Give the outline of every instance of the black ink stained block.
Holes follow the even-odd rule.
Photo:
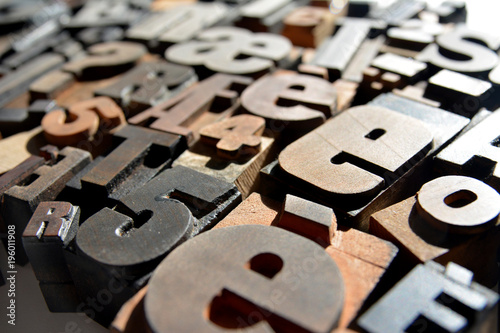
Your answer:
[[[425,265],[419,265],[414,269],[360,318],[358,324],[366,331],[372,333],[427,332],[462,332],[491,331],[495,329],[489,320],[494,314],[492,310],[498,301],[499,294],[472,281],[473,273],[454,263],[449,263],[446,268],[429,260]]]
[[[109,301],[101,305],[101,310],[94,314],[95,319],[104,325],[108,325],[114,317],[122,304],[135,294],[147,281],[151,273],[162,259],[177,246],[192,237],[212,227],[241,201],[241,195],[234,185],[184,167],[179,166],[164,171],[146,184],[121,199],[115,209],[103,208],[80,225],[76,238],[77,254],[67,254],[66,258],[74,281],[81,299],[95,299],[102,293],[110,294]]]

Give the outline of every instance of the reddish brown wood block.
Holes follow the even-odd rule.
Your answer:
[[[395,243],[400,249],[400,256],[415,264],[433,260],[444,265],[451,261],[467,268],[474,272],[475,280],[488,286],[495,284],[498,272],[496,257],[500,236],[500,229],[498,225],[498,215],[500,211],[500,195],[492,188],[478,180],[461,176],[446,176],[434,180],[425,184],[416,195],[372,215],[370,222],[370,231],[377,236]]]
[[[60,110],[56,110],[49,113],[42,119],[42,126],[45,136],[50,143],[60,146],[76,146],[83,147],[84,142],[89,141],[92,146],[99,146],[122,125],[126,124],[125,116],[119,106],[111,99],[107,97],[97,97],[90,100],[82,101],[74,104],[69,110],[67,117],[64,111]]]
[[[335,16],[327,8],[313,7],[299,7],[288,14],[284,20],[284,27],[281,33],[284,36],[290,39],[293,44],[297,46],[315,48],[319,46],[323,41],[326,38],[332,34],[335,27]]]
[[[137,125],[146,125],[154,129],[174,134],[181,135],[186,138],[187,142],[192,143],[197,139],[197,133],[200,128],[230,115],[239,107],[239,95],[253,80],[246,77],[222,74],[217,74],[191,87],[182,93],[175,97],[146,110],[129,119],[129,123]]]
[[[318,223],[316,214],[318,207],[327,208],[293,196],[288,196],[283,208],[281,203],[268,198],[254,192],[224,219],[216,225],[215,229],[238,225],[253,224],[281,227],[287,226],[288,230],[292,229],[296,233],[315,240],[325,247],[326,252],[332,257],[339,267],[345,284],[344,308],[339,323],[339,329],[348,327],[357,314],[364,302],[392,261],[397,251],[395,246],[376,237],[351,228],[342,227],[337,224],[335,216],[330,208],[330,217],[329,226],[323,223],[323,228],[316,232],[310,226]],[[289,225],[294,223],[290,219],[290,208],[286,207],[293,207],[303,215],[301,223],[295,223],[294,228]],[[332,238],[330,243],[325,243],[325,234]],[[302,223],[307,219],[310,223]],[[283,209],[284,213],[279,213]]]

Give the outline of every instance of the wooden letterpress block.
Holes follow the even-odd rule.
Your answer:
[[[208,231],[187,242],[171,253],[158,267],[150,281],[144,304],[148,325],[152,332],[162,332],[166,330],[185,331],[221,330],[254,327],[269,331],[286,331],[329,332],[337,326],[342,310],[344,295],[344,282],[338,266],[320,246],[309,240],[280,228],[258,225],[240,225]],[[203,283],[199,282],[203,275]]]
[[[47,3],[37,4],[36,6],[28,2],[3,2],[0,6],[2,11],[0,18],[2,31],[9,32],[13,32],[24,27],[32,22],[40,10],[47,13],[42,17],[38,19],[42,21],[42,22],[51,18],[57,17],[61,10],[67,7],[61,4]]]
[[[28,33],[12,43],[12,48],[15,52],[4,58],[1,64],[13,70],[20,68],[24,64],[34,59],[42,54],[49,52],[63,56],[65,60],[70,60],[81,55],[83,52],[81,44],[71,38],[69,32],[60,32],[61,29],[55,21],[60,19],[58,18],[42,25],[32,30]]]
[[[74,76],[70,73],[64,72],[60,70],[55,70],[46,74],[37,80],[32,83],[29,87],[30,91],[30,100],[47,99],[54,99],[71,85],[75,81]]]
[[[456,332],[495,331],[494,327],[488,322],[494,315],[492,310],[498,301],[498,294],[472,281],[473,273],[455,263],[449,263],[446,268],[434,262],[430,261],[416,267],[389,292],[365,313],[357,323],[367,332],[373,333],[420,332]]]
[[[20,263],[26,263],[26,255],[22,246],[21,239],[22,233],[36,208],[40,202],[45,201],[54,200],[64,187],[66,183],[77,173],[90,163],[91,157],[88,152],[78,149],[70,147],[66,147],[58,153],[58,161],[53,165],[44,165],[38,168],[18,185],[13,186],[4,193],[4,200],[2,208],[2,213],[5,223],[9,225],[15,225],[17,246],[17,254],[16,261]]]
[[[61,196],[81,206],[86,217],[100,209],[105,205],[111,205],[134,190],[141,187],[165,168],[170,165],[173,159],[185,149],[184,143],[176,136],[170,134],[131,125],[126,125],[113,134],[113,149],[95,159],[89,166],[77,174],[67,185]]]
[[[105,2],[97,1],[87,1],[84,5],[71,19],[66,25],[67,28],[72,29],[80,29],[89,27],[104,26],[128,26],[139,19],[142,12],[135,7],[130,2],[114,1]]]
[[[397,88],[402,88],[409,84],[413,84],[425,77],[427,70],[427,64],[419,61],[394,54],[386,53],[376,57],[371,63],[371,67],[364,70],[363,75],[363,81],[361,85],[359,100],[365,102],[382,93],[391,91]]]
[[[401,48],[407,50],[421,51],[429,44],[434,42],[435,36],[439,35],[445,32],[450,28],[436,22],[432,22],[415,19],[411,19],[404,22],[399,26],[390,28],[387,32],[388,40],[388,44],[394,48]],[[400,55],[404,55],[397,52],[393,52]]]
[[[197,3],[188,3],[180,4],[167,10],[154,11],[145,16],[141,21],[135,24],[127,30],[125,35],[127,39],[141,42],[147,45],[152,50],[160,50],[164,51],[167,47],[177,43],[188,41],[192,39],[203,30],[220,23],[220,21],[226,21],[227,17],[232,15],[229,7],[220,3],[211,3],[199,2]]]
[[[438,16],[438,21],[441,23],[462,23],[466,21],[467,11],[465,1],[453,0],[451,1],[445,1],[438,6],[434,6],[426,9],[426,10]]]
[[[259,170],[274,158],[275,150],[274,139],[260,135],[264,132],[265,122],[263,118],[250,115],[238,115],[207,126],[200,130],[201,140],[182,154],[174,161],[173,166],[181,165],[226,181],[230,183],[234,183],[245,198],[258,186],[258,180]]]
[[[109,77],[126,70],[132,67],[139,58],[145,54],[145,48],[140,44],[128,42],[108,42],[94,45],[89,48],[85,57],[68,62],[63,66],[62,70],[73,74],[79,79],[92,79]]]
[[[113,41],[118,41],[123,39],[125,33],[123,28],[119,26],[103,26],[99,27],[91,27],[85,28],[79,31],[74,37],[80,42],[87,48],[92,45],[100,43],[108,42]]]
[[[337,91],[329,82],[323,79],[306,75],[292,73],[286,74],[279,73],[261,78],[244,91],[241,98],[243,108],[249,113],[265,118],[267,122],[266,126],[273,132],[281,132],[289,128],[290,135],[299,136],[322,124],[325,120],[333,115],[336,111]]]
[[[337,99],[335,108],[333,116],[334,115],[345,110],[349,108],[353,102],[357,92],[359,85],[355,79],[352,79],[351,74],[355,75],[356,70],[354,68],[353,71],[347,75],[350,78],[346,79],[339,79],[333,82],[332,85],[337,91]],[[298,73],[303,74],[309,75],[328,80],[328,72],[326,68],[321,67],[304,63],[298,66]],[[278,70],[274,75],[290,74],[294,74],[294,71]],[[357,66],[356,64],[353,68]]]
[[[172,64],[165,62],[145,62],[141,63],[125,74],[116,82],[95,91],[96,96],[106,96],[111,98],[117,102],[120,106],[126,110],[127,117],[131,117],[139,112],[165,101],[176,95],[197,81],[197,77],[191,67]]]
[[[55,69],[63,65],[64,61],[63,57],[56,54],[50,53],[48,54],[44,54],[32,60],[21,66],[16,70],[6,75],[0,79],[0,106],[4,107],[25,92],[33,81],[34,80]]]
[[[102,304],[102,311],[95,315],[99,322],[109,324],[122,304],[143,286],[149,274],[171,250],[186,240],[211,227],[221,219],[236,205],[240,202],[241,195],[234,185],[228,183],[183,167],[178,166],[163,172],[142,187],[122,198],[115,209],[104,208],[86,220],[80,227],[76,236],[77,254],[69,259],[70,269],[81,299],[94,298],[104,289],[112,296],[107,304]],[[110,280],[117,280],[121,288],[110,287]]]
[[[340,79],[335,81],[332,85],[337,91],[337,98],[336,113],[342,112],[349,108],[354,101],[359,85],[358,83],[343,79]]]
[[[206,30],[198,34],[196,39],[191,41],[177,44],[172,46],[166,51],[165,56],[168,61],[184,65],[194,66],[200,78],[205,78],[214,73],[221,73],[259,77],[273,70],[275,65],[279,66],[281,61],[286,61],[292,49],[292,45],[288,39],[282,36],[265,33],[261,34],[254,34],[244,29],[233,27],[214,27]],[[240,57],[243,53],[244,57]]]
[[[0,176],[0,208],[3,204],[3,194],[11,187],[19,184],[36,170],[36,169],[45,164],[44,158],[37,156],[32,155],[15,167]],[[4,232],[8,229],[0,213],[0,231]]]
[[[320,45],[323,41],[326,38],[332,34],[335,27],[334,22],[336,16],[331,13],[328,9],[315,7],[298,7],[288,14],[283,20],[284,26],[281,32],[282,35],[290,39],[293,44],[297,46],[314,48]]]
[[[8,43],[4,46],[0,52],[2,56],[2,67],[14,70],[43,53],[48,52],[54,52],[69,57],[73,55],[66,47],[73,43],[68,32],[62,32],[62,25],[59,23],[71,14],[70,9],[65,3],[48,2],[29,3],[31,2],[4,2],[1,6],[2,13],[1,22],[1,28],[4,36],[7,37]],[[75,47],[74,51],[79,52],[81,49],[81,44]],[[44,15],[38,15],[41,11]],[[13,30],[9,31],[11,27]]]
[[[417,60],[427,62],[437,67],[475,76],[479,76],[485,74],[496,66],[498,59],[496,52],[500,47],[500,39],[493,35],[490,35],[471,30],[462,25],[458,25],[455,29],[447,33],[438,36],[435,43],[428,45],[416,58]],[[453,55],[455,57],[446,57],[439,51],[440,47]],[[455,60],[457,56],[465,56],[469,60]],[[487,46],[470,41],[470,39],[479,40]]]
[[[337,224],[335,214],[329,208],[288,194],[283,204],[253,192],[248,198],[236,208],[225,218],[215,226],[215,229],[239,225],[254,224],[279,227],[310,239],[322,246],[339,267],[345,286],[345,291],[343,309],[338,325],[338,329],[347,328],[358,313],[361,307],[392,261],[397,251],[395,246],[378,238],[354,229],[343,227]]]
[[[279,154],[278,164],[268,170],[269,176],[282,184],[281,191],[291,190],[308,198],[312,198],[334,208],[352,223],[363,230],[367,230],[369,215],[403,198],[410,189],[415,192],[431,171],[431,161],[429,157],[444,144],[456,135],[468,122],[466,118],[438,109],[400,98],[387,93],[374,100],[372,105],[361,106],[348,109],[288,146]]]
[[[394,73],[400,75],[405,81],[405,83],[410,84],[417,82],[427,68],[426,64],[415,60],[402,57],[394,54],[386,53],[375,58],[372,62],[372,66],[380,69],[386,72]]]
[[[351,60],[342,75],[342,79],[358,83],[361,83],[363,80],[363,71],[370,66],[372,60],[376,57],[380,50],[385,40],[385,37],[381,35],[371,39],[367,39],[363,41],[356,53],[353,55]]]
[[[361,88],[359,92],[357,102],[363,104],[367,103],[368,101],[385,92],[389,92],[398,87],[403,87],[403,81],[401,76],[397,74],[388,72],[384,72],[376,68],[372,67],[367,67],[363,72],[363,80],[361,84]]]
[[[425,4],[421,2],[418,2],[403,0],[393,2],[390,6],[379,6],[374,8],[370,10],[369,17],[375,19],[382,20],[391,25],[398,25],[405,21],[414,17],[418,14],[425,8]]]
[[[0,197],[3,198],[3,194],[11,187],[17,185],[33,173],[36,169],[45,164],[44,158],[35,155],[29,157],[17,166],[4,174],[0,178]]]
[[[222,74],[217,74],[191,87],[174,98],[158,104],[144,111],[129,119],[129,123],[136,125],[148,126],[149,128],[183,136],[188,144],[194,143],[198,138],[198,132],[202,127],[229,116],[235,112],[240,106],[240,95],[245,88],[251,84],[253,80],[247,77]]]
[[[467,117],[472,118],[480,108],[485,107],[491,110],[499,105],[499,98],[494,94],[495,90],[493,86],[490,82],[471,77],[463,74],[447,70],[441,70],[429,79],[429,83],[425,92],[425,97],[441,102],[441,107],[445,109]]]
[[[498,138],[500,134],[498,131],[498,125],[500,121],[500,111],[496,111],[460,136],[436,156],[435,161],[435,172],[439,174],[456,174],[473,177],[483,181],[500,192],[500,170],[497,170],[497,163],[500,162],[500,152]]]
[[[42,126],[46,139],[51,143],[60,146],[76,146],[80,148],[90,148],[89,151],[96,155],[105,150],[109,144],[110,135],[115,132],[126,123],[125,117],[122,111],[114,101],[106,97],[97,97],[92,99],[76,103],[69,109],[68,114],[61,110],[55,110],[45,115],[42,120]]]
[[[364,41],[368,36],[372,28],[382,28],[384,23],[366,19],[347,18],[342,20],[342,25],[333,36],[326,40],[319,46],[311,63],[321,67],[327,68],[329,73],[329,80],[333,82],[343,75],[352,59]]]
[[[79,301],[74,284],[64,258],[63,252],[74,240],[78,227],[80,211],[78,207],[66,202],[42,202],[37,207],[23,233],[23,245],[43,294],[48,308],[52,312],[72,312],[76,310]]]
[[[444,265],[451,261],[465,267],[473,272],[477,281],[488,286],[494,285],[498,279],[498,269],[496,259],[500,234],[500,229],[497,225],[500,211],[500,195],[492,188],[478,180],[472,178],[460,176],[445,176],[431,181],[423,185],[417,195],[391,206],[372,215],[370,222],[370,230],[373,234],[393,242],[400,247],[400,255],[406,260],[415,263],[422,263],[429,260],[433,260]]]
[[[432,107],[439,108],[441,104],[440,102],[429,99],[424,96],[427,85],[427,81],[421,81],[414,85],[409,85],[401,89],[395,89],[392,91],[394,95],[412,100]]]
[[[306,1],[277,0],[271,1],[261,0],[257,0],[244,5],[239,8],[239,14],[240,18],[233,25],[256,32],[261,32],[280,33],[283,28],[283,21],[288,14],[298,7],[298,1],[305,5]]]
[[[133,67],[138,60],[146,53],[145,46],[136,43],[116,41],[97,44],[90,46],[84,56],[72,60],[66,63],[60,68],[46,74],[35,81],[31,80],[29,87],[31,100],[33,100],[41,97],[46,98],[55,98],[58,104],[64,107],[71,107],[73,104],[92,97],[94,90],[107,85],[116,79],[112,77],[125,71]]]

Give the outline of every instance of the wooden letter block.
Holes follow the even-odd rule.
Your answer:
[[[375,58],[372,62],[372,66],[388,72],[391,72],[400,75],[405,78],[406,82],[410,84],[416,82],[421,76],[423,71],[427,68],[426,64],[419,61],[407,58],[390,53],[386,53]]]
[[[53,312],[71,312],[76,310],[79,301],[74,284],[64,258],[63,251],[75,238],[78,226],[80,212],[78,207],[66,202],[42,202],[38,206],[24,231],[22,240],[24,247],[49,309]]]
[[[234,185],[222,181],[186,168],[179,166],[165,171],[140,188],[122,198],[115,209],[104,208],[86,220],[79,229],[76,238],[78,257],[73,259],[70,269],[81,298],[96,297],[102,289],[110,290],[109,283],[110,279],[117,278],[122,282],[122,287],[108,304],[103,304],[103,311],[97,316],[100,322],[109,324],[123,303],[135,293],[147,281],[148,275],[171,250],[186,240],[210,228],[221,219],[236,205],[240,202],[241,195]]]
[[[445,26],[435,22],[424,21],[417,19],[413,19],[403,22],[401,26],[388,29],[387,34],[389,39],[388,44],[393,47],[421,51],[426,46],[434,42],[434,37],[441,34],[446,31]]]
[[[493,87],[490,82],[471,77],[466,75],[444,69],[440,71],[429,79],[429,84],[425,92],[425,97],[441,102],[442,108],[465,116],[471,119],[481,107],[485,107],[489,109],[494,106],[499,97],[495,96]]]
[[[370,106],[359,106],[347,110],[315,130],[285,148],[279,156],[280,167],[286,172],[315,189],[331,197],[345,202],[348,197],[351,203],[356,196],[361,202],[364,198],[374,198],[385,186],[385,179],[388,173],[398,174],[398,169],[404,166],[407,161],[420,154],[425,155],[432,146],[433,135],[422,122],[386,108]],[[406,135],[412,133],[411,137]]]
[[[123,112],[113,100],[107,97],[97,97],[90,100],[78,102],[69,109],[67,117],[65,112],[61,110],[53,111],[45,115],[42,121],[42,126],[46,139],[51,143],[60,146],[66,146],[66,145],[83,147],[83,141],[90,141],[92,146],[98,145],[104,140],[103,136],[111,134],[126,122]],[[97,138],[98,130],[101,137]]]
[[[245,198],[258,187],[258,177],[260,169],[275,158],[275,148],[274,139],[258,135],[263,132],[265,123],[263,118],[250,115],[238,115],[200,129],[201,140],[182,154],[174,161],[173,166],[181,165],[226,181],[230,183],[234,183]]]
[[[171,98],[196,81],[197,79],[193,69],[189,67],[165,62],[145,62],[138,65],[121,77],[120,80],[110,85],[95,91],[95,94],[99,96],[107,96],[113,99],[128,111],[127,117],[134,115],[138,112]]]
[[[496,167],[500,159],[500,152],[498,138],[500,134],[498,130],[498,125],[500,122],[500,110],[493,113],[478,124],[462,135],[436,156],[435,163],[435,169],[438,173],[445,174],[458,174],[473,177],[482,180],[500,192],[500,169]]]
[[[427,64],[413,59],[390,53],[386,53],[376,57],[371,63],[371,66],[363,71],[363,81],[361,85],[360,95],[358,99],[362,102],[366,102],[376,96],[383,92],[389,92],[397,88],[402,88],[409,84],[413,84],[424,78],[427,68]]]
[[[144,42],[149,47],[154,49],[159,46],[163,49],[173,44],[188,41],[205,29],[218,23],[230,14],[229,9],[226,5],[219,3],[211,3],[200,2],[189,4],[183,4],[167,10],[152,12],[139,22],[127,30],[126,35],[128,39]]]
[[[284,20],[284,27],[281,33],[285,37],[289,38],[293,45],[305,47],[315,48],[321,44],[323,40],[332,34],[335,27],[334,24],[335,17],[327,8],[311,7],[299,7],[288,14]]]
[[[288,14],[298,6],[297,1],[287,0],[256,0],[242,6],[239,11],[240,18],[233,25],[256,32],[263,32],[280,33],[283,26],[283,21]],[[303,3],[306,1],[300,1]]]
[[[20,184],[12,187],[4,193],[4,201],[2,209],[3,218],[6,224],[11,224],[16,226],[16,240],[18,243],[16,261],[20,263],[26,263],[26,255],[22,246],[21,241],[22,233],[36,208],[40,202],[54,200],[71,178],[91,162],[91,157],[88,152],[75,148],[67,147],[59,152],[58,162],[52,166],[46,165],[40,167]]]
[[[420,61],[428,62],[438,67],[472,75],[477,75],[488,71],[495,67],[498,61],[498,56],[496,52],[500,47],[500,38],[471,30],[461,24],[452,31],[441,35],[437,37],[436,44],[432,44],[427,47],[415,58]],[[453,58],[444,56],[439,51],[440,47],[455,55],[465,56],[470,60],[455,60],[456,56]],[[469,40],[472,39],[477,40],[487,45],[487,47]]]
[[[123,28],[119,26],[93,26],[81,30],[76,34],[75,38],[81,42],[86,48],[90,46],[95,44],[113,41],[117,41],[122,40],[125,33]]]
[[[248,224],[255,225],[276,226],[310,239],[323,247],[328,255],[338,264],[345,286],[345,294],[343,308],[338,327],[334,332],[343,332],[340,330],[349,326],[357,315],[361,307],[391,263],[397,252],[397,248],[393,245],[376,237],[360,231],[338,225],[335,215],[330,208],[287,194],[284,204],[253,192],[249,197],[236,208],[225,218],[215,226],[215,229]]]
[[[438,108],[440,107],[441,103],[424,97],[426,87],[428,82],[422,81],[414,85],[409,85],[401,89],[395,89],[392,91],[394,95],[406,98],[411,100],[417,102],[433,107]]]
[[[29,87],[30,95],[30,100],[45,99],[54,99],[74,82],[74,76],[70,73],[64,72],[60,70],[55,70],[48,73],[32,83]]]
[[[261,140],[259,136],[264,132],[265,122],[264,118],[248,115],[239,115],[207,126],[200,130],[201,141],[210,144],[215,144],[217,149],[217,155],[223,158],[234,159],[247,155],[255,155],[260,150]]]
[[[440,23],[462,23],[466,22],[467,12],[466,5],[465,1],[457,0],[452,0],[450,1],[445,1],[439,5],[426,8],[426,10],[434,14],[438,15],[438,19]]]
[[[322,67],[327,68],[329,72],[329,80],[332,82],[341,77],[346,70],[351,60],[363,42],[367,37],[373,26],[378,26],[378,22],[366,19],[361,19],[349,18],[344,20],[342,25],[334,35],[326,40],[320,45],[312,62],[312,64]]]
[[[376,57],[385,41],[385,36],[380,36],[370,39],[366,39],[360,46],[358,50],[352,58],[342,75],[342,79],[347,80],[352,82],[361,83],[363,80],[363,71],[368,67],[369,67],[373,59]]]
[[[1,78],[0,81],[0,107],[3,107],[25,92],[33,81],[48,72],[61,66],[64,62],[64,58],[60,55],[49,53],[40,56],[23,65],[16,70]]]
[[[45,164],[44,158],[37,156],[32,155],[18,165],[14,168],[3,174],[0,178],[0,198],[3,198],[3,194],[11,187],[17,185],[32,174],[36,169]]]
[[[392,94],[383,94],[368,105],[355,107],[345,111],[288,146],[281,152],[278,160],[279,164],[272,164],[261,171],[268,179],[276,183],[266,194],[282,198],[284,193],[294,193],[336,208],[342,219],[350,219],[345,223],[351,223],[362,230],[368,230],[369,218],[371,214],[416,192],[432,171],[431,159],[434,152],[450,140],[468,124],[469,120],[461,116],[399,97]],[[333,147],[341,149],[334,153]]]
[[[136,43],[119,41],[121,42],[106,42],[90,46],[87,50],[87,53],[68,62],[62,68],[51,71],[37,80],[29,82],[30,96],[30,100],[35,100],[41,97],[46,98],[55,98],[61,107],[71,108],[74,104],[93,97],[95,91],[117,81],[114,76],[128,70],[134,66],[136,62],[147,52],[144,46]]]
[[[378,212],[371,216],[370,231],[376,235],[393,242],[399,246],[401,250],[400,255],[412,262],[424,262],[431,260],[444,264],[452,261],[473,271],[477,281],[488,286],[493,285],[497,281],[498,271],[496,257],[500,236],[500,229],[497,225],[500,211],[500,195],[492,188],[478,180],[472,178],[460,176],[445,176],[431,181],[423,185],[416,197],[412,197]]]
[[[88,48],[86,56],[82,58],[71,61],[65,64],[62,69],[73,74],[80,80],[104,78],[109,77],[124,71],[132,67],[138,59],[146,53],[145,47],[139,44],[130,42],[109,42],[94,45]]]
[[[233,113],[240,106],[239,97],[241,93],[253,80],[246,77],[221,74],[217,74],[188,89],[179,95],[169,100],[154,106],[129,119],[129,123],[136,125],[147,125],[151,128],[170,133],[183,136],[189,144],[193,143],[197,138],[197,136],[190,127],[194,123],[197,118],[201,118],[209,113],[218,113],[212,118],[220,119]]]
[[[209,231],[180,246],[163,261],[152,276],[145,299],[145,309],[147,321],[152,332],[183,331],[225,331],[229,329],[253,327],[268,331],[300,331],[329,333],[338,324],[344,300],[344,281],[337,265],[321,247],[309,240],[284,230],[266,226],[244,225]],[[199,275],[204,276],[203,283],[199,283]]]
[[[408,1],[405,0],[401,1],[397,1],[393,2],[390,6],[378,6],[371,10],[368,16],[374,19],[382,20],[386,22],[391,25],[399,25],[403,22],[414,17],[419,13],[425,8],[425,3],[420,2],[416,1]]]
[[[498,294],[472,281],[473,273],[455,263],[449,263],[446,268],[434,262],[430,261],[423,265],[419,265],[415,268],[388,293],[366,312],[357,323],[367,332],[374,333],[429,332],[459,332],[494,331],[494,327],[485,328],[483,324],[487,324],[488,316],[493,317],[493,310],[498,301]]]
[[[130,125],[123,127],[113,135],[114,143],[114,148],[105,155],[98,157],[91,165],[81,172],[67,185],[65,197],[78,204],[85,210],[85,214],[93,212],[102,208],[102,204],[108,200],[115,202],[134,190],[139,188],[164,169],[185,148],[179,137],[170,134]]]
[[[176,44],[167,50],[165,56],[168,61],[191,66],[202,66],[210,72],[216,72],[230,74],[258,77],[274,69],[274,65],[285,59],[292,49],[292,45],[288,39],[282,36],[264,33],[254,34],[244,29],[232,27],[218,27],[205,30],[197,36],[197,40]],[[208,75],[198,71],[198,75],[203,78]],[[243,60],[238,57],[244,54]]]
[[[134,10],[131,2],[113,1],[106,2],[96,1],[88,1],[67,24],[66,26],[71,29],[79,29],[88,27],[109,26],[127,26],[137,20],[142,12],[138,10]]]
[[[267,126],[273,131],[282,131],[287,128],[302,134],[307,132],[320,125],[336,111],[337,90],[327,81],[319,78],[306,75],[292,74],[281,74],[283,75],[268,76],[261,78],[244,91],[242,95],[242,104],[246,111],[258,116],[265,118],[268,122]]]

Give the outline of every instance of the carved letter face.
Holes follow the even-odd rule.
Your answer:
[[[361,196],[373,197],[384,188],[385,184],[384,178],[390,179],[406,163],[417,155],[428,151],[432,144],[433,136],[423,123],[417,120],[382,107],[366,106],[361,106],[349,109],[285,148],[279,156],[280,167],[288,173],[306,183],[310,187],[324,192],[327,196],[359,198]]]
[[[150,282],[145,302],[146,317],[153,332],[182,331],[188,332],[225,331],[229,328],[245,328],[251,332],[260,330],[287,331],[330,332],[336,326],[343,306],[344,292],[343,280],[338,267],[322,247],[309,240],[278,228],[263,226],[244,225],[213,230],[198,236],[180,247],[166,258],[156,270]]]
[[[212,28],[203,32],[198,36],[198,40],[175,45],[169,48],[165,55],[168,61],[185,65],[198,66],[202,65],[211,71],[230,74],[259,76],[273,68],[274,63],[284,59],[289,53],[291,49],[291,44],[289,40],[282,36],[264,33],[254,34],[244,29],[229,27],[219,27],[217,28]],[[238,59],[239,56],[244,56],[246,59]]]

